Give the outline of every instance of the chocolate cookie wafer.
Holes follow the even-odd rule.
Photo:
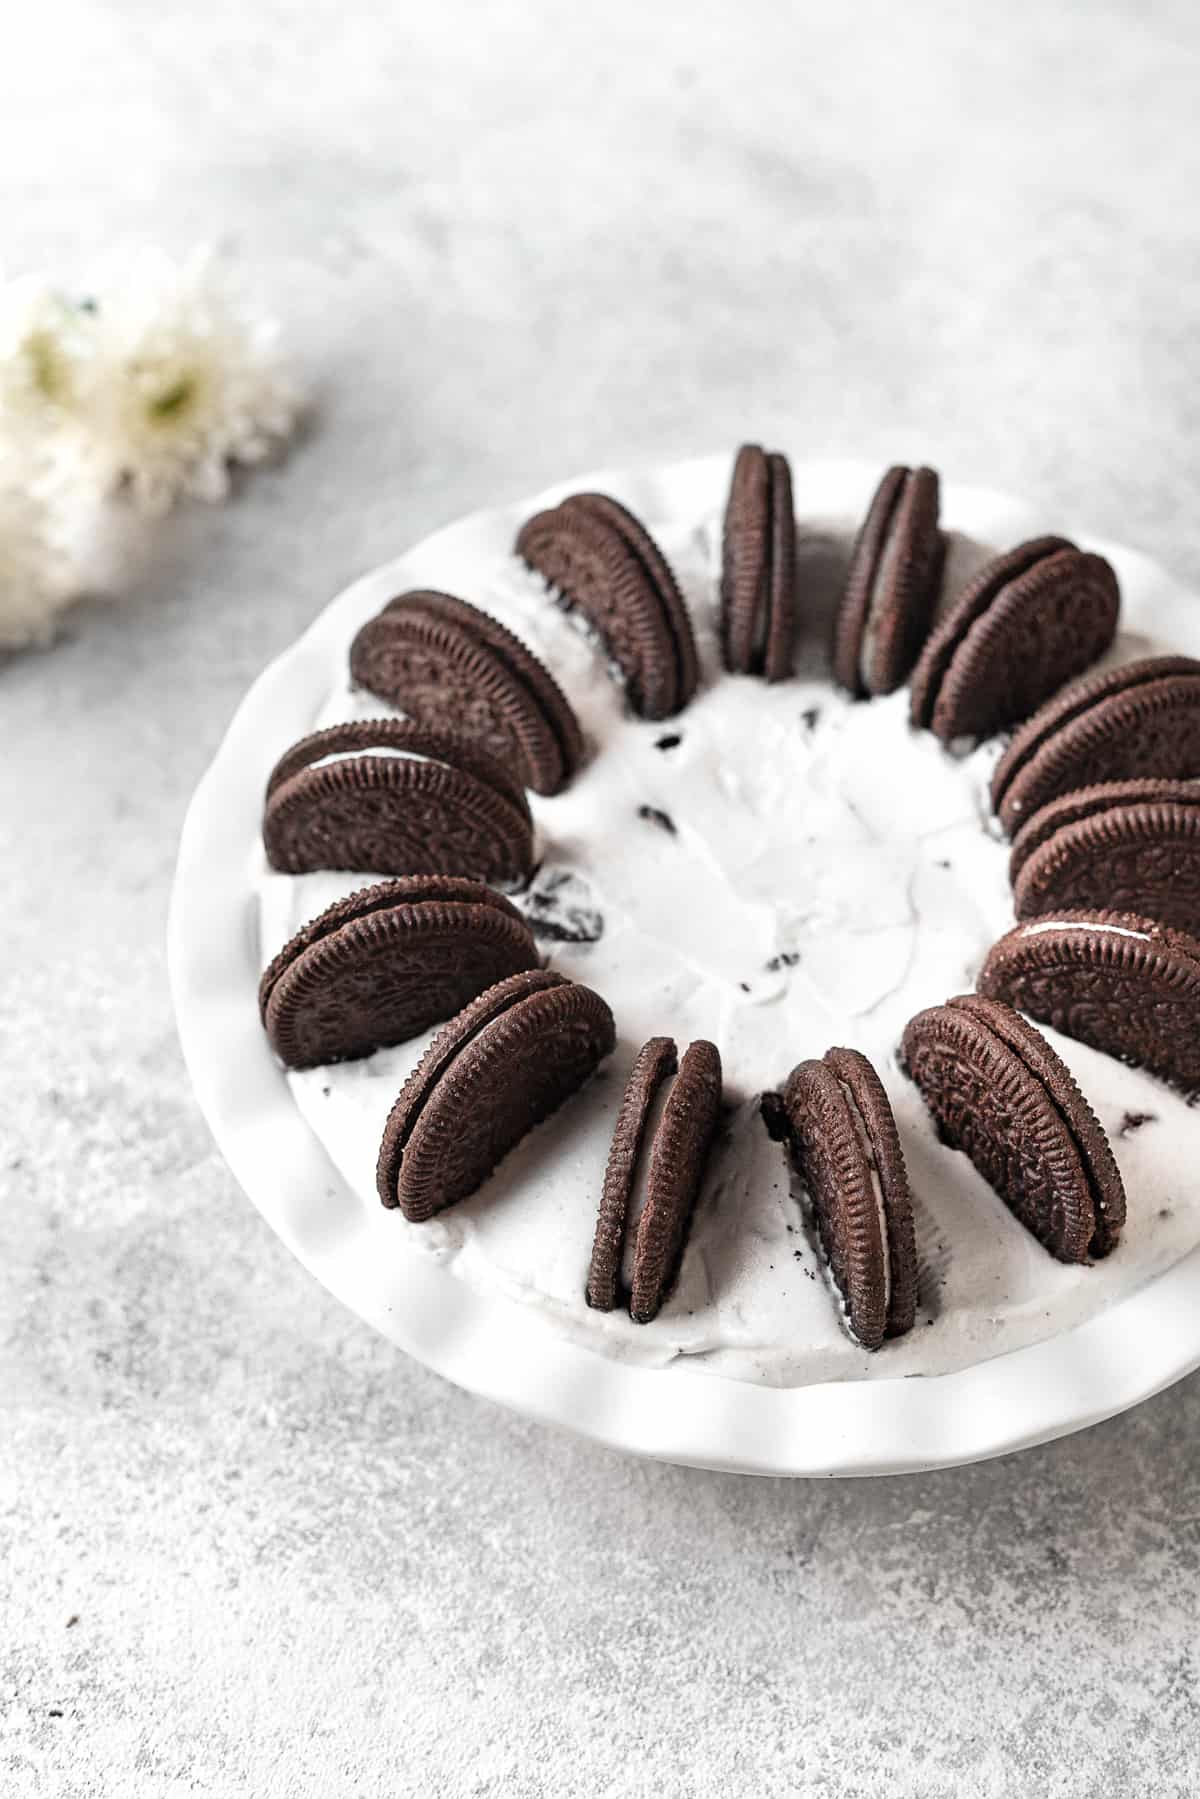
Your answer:
[[[1150,778],[1101,783],[1064,794],[1040,808],[1023,822],[1013,837],[1009,860],[1009,882],[1015,887],[1024,863],[1035,850],[1064,826],[1108,811],[1115,807],[1154,804],[1200,805],[1200,782]]]
[[[910,713],[914,726],[927,728],[946,743],[962,737],[984,738],[1029,715],[1060,687],[1089,668],[1112,645],[1119,612],[1119,587],[1110,563],[1058,537],[1044,537],[1024,543],[989,562],[963,590],[929,636],[912,676]]]
[[[857,697],[891,692],[906,678],[925,642],[937,599],[944,555],[944,539],[939,526],[939,478],[932,469],[894,466],[883,477],[853,549],[845,587],[837,617],[834,644],[834,673],[839,683]]]
[[[698,662],[690,619],[672,571],[650,534],[627,509],[606,495],[578,494],[528,520],[518,534],[515,551],[590,621],[623,674],[632,711],[650,719],[661,719],[680,711],[692,697],[698,680]]]
[[[1040,808],[1063,794],[1100,783],[1141,778],[1184,779],[1200,775],[1200,661],[1180,656],[1162,656],[1129,663],[1077,681],[1050,700],[1017,730],[994,771],[991,786],[992,804],[1010,835]]]
[[[288,1067],[300,1068],[356,1058],[417,1035],[459,1011],[470,1000],[505,977],[538,966],[538,953],[531,931],[513,905],[481,883],[444,876],[423,876],[380,883],[339,899],[296,933],[265,969],[259,985],[259,1013],[275,1052]]]
[[[1118,1059],[1146,1068],[1186,1093],[1200,1092],[1200,939],[1135,915],[1096,911],[1070,911],[1021,923],[992,945],[978,978],[978,990]]]
[[[674,1040],[656,1037],[646,1043],[636,1059],[619,1110],[605,1176],[586,1289],[588,1305],[611,1311],[626,1288],[631,1315],[638,1324],[650,1322],[657,1314],[678,1272],[701,1180],[720,1113],[722,1083],[720,1055],[712,1043],[695,1041],[679,1063]]]
[[[823,1059],[803,1061],[792,1071],[781,1098],[789,1154],[806,1188],[832,1276],[844,1300],[849,1324],[856,1339],[868,1349],[878,1349],[886,1338],[910,1331],[916,1317],[917,1267],[912,1205],[902,1149],[888,1097],[871,1062],[856,1051],[835,1047]]]
[[[769,682],[784,679],[791,673],[796,601],[795,524],[790,467],[785,455],[765,452],[759,445],[746,444],[737,452],[724,519],[721,591],[721,639],[724,664],[730,671],[763,675]]]
[[[1061,1262],[1082,1262],[1107,1255],[1116,1245],[1125,1216],[1124,1189],[1105,1134],[1070,1073],[1039,1032],[1007,1006],[978,996],[962,996],[916,1015],[904,1030],[901,1062],[921,1092],[943,1142],[964,1153],[1027,1229]]]
[[[595,992],[550,971],[532,971],[509,977],[474,1000],[439,1032],[398,1095],[384,1129],[377,1167],[377,1190],[384,1207],[399,1208],[410,1221],[419,1222],[472,1194],[513,1147],[575,1092],[614,1047],[615,1031],[611,1010]]]
[[[1092,804],[1086,812],[1063,820],[1023,853],[1013,889],[1015,914],[1022,920],[1072,909],[1101,909],[1142,915],[1200,936],[1200,789],[1177,783],[1184,800],[1114,801],[1106,805]]]
[[[421,589],[397,597],[359,630],[351,646],[350,669],[355,681],[417,721],[438,727],[448,721],[480,742],[489,753],[514,768],[522,783],[542,794],[556,794],[566,785],[584,757],[581,730],[570,704],[544,665],[515,635],[488,614],[452,595]]]
[[[524,789],[515,776],[472,738],[457,731],[392,719],[344,723],[315,733],[292,746],[277,763],[268,782],[263,824],[264,843],[271,866],[287,874],[334,868],[397,875],[432,873],[465,875],[510,885],[528,877],[533,865],[532,824]]]

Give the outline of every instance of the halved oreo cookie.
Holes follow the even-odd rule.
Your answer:
[[[721,591],[721,636],[724,665],[733,672],[763,675],[769,682],[784,679],[791,673],[795,615],[796,556],[795,525],[790,467],[785,455],[765,452],[759,445],[746,444],[737,452],[724,519]]]
[[[437,726],[450,722],[480,742],[489,753],[512,766],[525,785],[544,795],[557,794],[567,783],[583,758],[583,736],[572,708],[549,672],[515,635],[490,616],[455,596],[426,589],[398,596],[359,630],[350,649],[350,669],[355,681],[421,723]]]
[[[287,1066],[301,1068],[351,1059],[409,1039],[457,1012],[478,994],[511,974],[537,967],[538,953],[531,931],[513,905],[481,883],[444,876],[418,876],[367,887],[333,903],[292,937],[264,971],[258,990],[260,1016],[275,1051]]]
[[[579,493],[528,520],[517,536],[515,551],[591,622],[625,678],[627,696],[632,710],[647,719],[662,719],[681,710],[692,697],[698,681],[698,662],[690,619],[672,571],[649,533],[628,510],[606,495]]]
[[[789,1154],[809,1195],[819,1234],[854,1336],[867,1349],[878,1349],[887,1337],[909,1332],[915,1320],[917,1267],[912,1205],[902,1149],[888,1097],[872,1064],[857,1051],[835,1047],[820,1060],[803,1061],[792,1071],[783,1093],[782,1112]]]
[[[975,996],[962,996],[914,1016],[903,1034],[902,1061],[935,1120],[941,1140],[966,1155],[1026,1228],[1060,1261],[1077,1263],[1104,1257],[1116,1246],[1125,1217],[1125,1192],[1106,1135],[1068,1069],[1037,1030],[1006,1005]]]
[[[992,945],[976,982],[979,993],[999,1000],[1108,1055],[1145,1068],[1189,1094],[1200,1091],[1200,939],[1138,916],[1104,911],[1070,911],[1022,923]]]
[[[473,1193],[514,1146],[577,1090],[615,1046],[614,1021],[607,1005],[594,991],[548,970],[515,974],[477,997],[438,1033],[398,1096],[385,1126],[377,1166],[377,1191],[384,1206],[401,1209],[408,1220],[420,1222]]]
[[[1029,715],[1062,685],[1088,669],[1109,647],[1115,634],[1120,602],[1117,579],[1109,563],[1059,537],[1044,537],[1024,543],[989,562],[963,590],[929,636],[912,676],[910,716],[915,727],[929,728],[945,743],[963,737],[984,738]]]
[[[720,1113],[722,1085],[721,1057],[714,1045],[701,1039],[693,1043],[679,1063],[674,1040],[656,1037],[645,1044],[634,1063],[619,1110],[605,1176],[586,1290],[587,1304],[599,1310],[612,1310],[625,1290],[634,1322],[647,1323],[656,1316],[677,1275],[704,1169]]]
[[[514,775],[472,738],[456,731],[391,719],[343,723],[315,733],[292,746],[278,762],[269,779],[263,821],[264,844],[271,866],[287,874],[332,869],[399,875],[430,873],[465,875],[510,885],[527,878],[533,866],[532,824],[524,789]]]
[[[1086,812],[1061,822],[1023,856],[1014,885],[1014,905],[1018,920],[1047,915],[1066,909],[1101,909],[1142,915],[1200,936],[1200,789],[1177,783],[1186,800],[1095,803]]]
[[[837,618],[834,645],[834,673],[839,683],[857,697],[892,692],[906,678],[925,642],[937,599],[944,555],[944,539],[939,526],[939,478],[932,469],[894,466],[884,475],[856,541]]]
[[[1103,783],[1069,792],[1050,802],[1024,820],[1012,840],[1009,862],[1009,882],[1015,887],[1022,868],[1032,853],[1062,827],[1119,807],[1152,804],[1200,805],[1200,782],[1149,778]]]
[[[1140,660],[1078,681],[1050,700],[1017,730],[996,767],[991,784],[992,804],[1010,834],[1037,810],[1062,794],[1101,783],[1141,778],[1183,779],[1200,775],[1200,662],[1188,657],[1168,656]]]

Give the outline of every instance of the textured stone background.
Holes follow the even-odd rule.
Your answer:
[[[1200,583],[1197,349],[1200,27],[1189,1],[836,6],[610,0],[602,12],[526,0],[422,7],[300,1],[42,0],[12,16],[0,65],[0,186],[5,260],[71,273],[111,241],[226,239],[283,315],[320,398],[319,424],[284,469],[254,477],[229,508],[176,514],[116,605],[85,607],[56,651],[0,666],[3,922],[0,1454],[0,1788],[6,1799],[380,1795],[1072,1795],[1191,1794],[1197,1789],[1200,1382],[1072,1441],[975,1470],[862,1484],[785,1484],[642,1466],[490,1410],[406,1362],[318,1291],[235,1190],[189,1098],[166,995],[162,928],[183,805],[245,685],[347,578],[457,513],[607,460],[656,460],[762,433],[794,450],[928,456],[956,477],[1046,493]]]

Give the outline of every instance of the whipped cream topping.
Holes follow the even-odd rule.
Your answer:
[[[531,793],[540,871],[519,904],[537,924],[550,965],[604,994],[618,1020],[618,1050],[587,1086],[517,1147],[477,1194],[424,1226],[389,1217],[396,1255],[436,1255],[478,1289],[508,1295],[595,1352],[657,1365],[677,1359],[744,1381],[787,1384],[945,1372],[1058,1333],[1147,1281],[1200,1242],[1200,1113],[1154,1078],[1047,1031],[1108,1132],[1129,1194],[1129,1219],[1117,1252],[1091,1269],[1056,1264],[960,1155],[941,1144],[895,1053],[910,1015],[971,987],[990,944],[1013,925],[1006,848],[987,801],[998,742],[956,757],[907,723],[907,692],[858,703],[831,687],[825,645],[838,583],[872,484],[860,474],[799,478],[801,633],[794,680],[777,684],[722,673],[716,636],[722,494],[707,491],[642,512],[680,578],[695,623],[704,676],[697,697],[678,717],[655,725],[629,716],[594,643],[511,553],[512,518],[436,540],[405,563],[406,583],[458,590],[515,630],[558,678],[585,728],[590,757],[568,790],[549,800]],[[876,1065],[896,1112],[914,1198],[920,1277],[917,1328],[872,1355],[847,1335],[779,1146],[769,1139],[758,1114],[758,1093],[834,1043],[860,1048]],[[633,1060],[647,1036],[710,1037],[721,1049],[732,1116],[711,1157],[677,1286],[652,1325],[588,1309],[582,1295],[615,1113]],[[400,1085],[430,1040],[430,1034],[358,1062],[290,1074],[294,1098],[363,1206],[377,1208],[373,1169],[383,1125]],[[1138,555],[1097,544],[1118,569],[1125,599],[1116,661],[1169,650],[1200,653],[1200,606]],[[375,877],[327,873],[290,878],[263,867],[259,871],[262,962],[328,902]],[[976,515],[948,489],[942,507],[950,535],[946,587],[953,592],[985,556],[1051,524],[1011,507]],[[357,618],[330,669],[329,701],[310,727],[380,714],[379,699],[350,690],[345,657]]]

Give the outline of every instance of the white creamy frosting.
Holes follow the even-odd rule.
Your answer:
[[[1022,935],[1033,935],[1044,934],[1052,931],[1079,930],[1091,933],[1099,932],[1116,935],[1140,941],[1151,941],[1149,934],[1126,927],[1101,922],[1048,919],[1027,924],[1022,927]]]
[[[604,1354],[660,1365],[676,1358],[744,1380],[784,1384],[945,1372],[1059,1332],[1142,1284],[1200,1242],[1200,1113],[1152,1077],[1048,1032],[1108,1132],[1129,1193],[1129,1220],[1116,1253],[1091,1269],[1055,1263],[960,1155],[939,1143],[919,1095],[897,1067],[897,1044],[912,1013],[971,987],[988,947],[1013,924],[1006,846],[991,816],[987,790],[999,744],[956,757],[907,723],[907,691],[857,704],[830,686],[825,646],[832,596],[812,586],[839,558],[805,556],[806,542],[837,542],[841,566],[868,493],[826,502],[799,485],[801,620],[819,620],[820,641],[800,643],[795,680],[777,684],[721,673],[717,640],[720,504],[644,515],[678,574],[695,622],[703,670],[701,691],[679,717],[656,724],[630,718],[596,648],[507,549],[512,537],[478,532],[413,564],[411,582],[457,590],[514,629],[555,673],[585,726],[590,759],[563,795],[531,798],[546,916],[575,905],[604,915],[598,942],[542,941],[552,966],[604,994],[618,1021],[618,1050],[588,1086],[520,1144],[476,1195],[424,1226],[394,1218],[395,1255],[438,1255],[471,1285],[518,1298],[558,1331]],[[921,1284],[917,1328],[871,1355],[848,1336],[810,1241],[780,1145],[770,1141],[758,1115],[758,1093],[834,1043],[859,1048],[875,1063],[895,1109],[914,1196]],[[661,1033],[719,1045],[733,1114],[706,1173],[678,1283],[656,1321],[646,1326],[586,1307],[584,1286],[607,1153],[624,1083],[642,1042]],[[373,1170],[384,1121],[401,1083],[428,1043],[430,1034],[362,1061],[290,1074],[295,1100],[364,1206],[377,1207]],[[1117,660],[1173,649],[1200,653],[1200,607],[1140,558],[1106,546],[1126,595]],[[263,963],[301,924],[370,875],[277,875],[259,870]],[[317,726],[379,714],[380,701],[349,688],[349,628]],[[980,560],[980,543],[951,536],[951,569]],[[999,522],[995,548],[1034,534],[1033,521]],[[973,518],[956,517],[950,492],[945,523],[984,538]],[[1120,1135],[1124,1121],[1143,1113],[1151,1120]]]
[[[422,762],[436,759],[416,751],[397,748],[392,746],[364,744],[353,748],[329,753],[306,765],[306,769],[317,769],[342,762],[356,761],[365,756]]]

